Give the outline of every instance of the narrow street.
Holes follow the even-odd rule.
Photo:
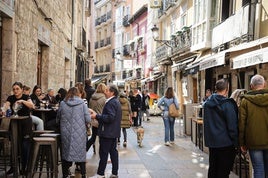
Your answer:
[[[161,117],[150,117],[150,121],[144,121],[143,125],[145,132],[142,148],[137,145],[137,138],[135,128],[127,129],[128,137],[127,147],[123,147],[122,142],[118,149],[119,151],[119,177],[122,178],[201,178],[207,177],[208,163],[208,155],[197,148],[191,141],[191,136],[184,136],[183,131],[183,124],[182,120],[176,120],[175,129],[176,134],[175,143],[171,146],[165,146],[163,141],[164,135],[164,129],[163,122]],[[87,177],[89,178],[95,175],[97,170],[99,158],[97,153],[93,154],[92,146],[87,154],[87,162],[86,166],[87,172]],[[107,178],[111,175],[111,170],[112,168],[110,159],[108,161],[105,176]],[[81,176],[79,173],[75,172],[75,166],[73,165],[70,170],[73,175],[70,177],[80,178]],[[59,178],[62,178],[61,164],[59,164]],[[239,177],[232,173],[230,178],[235,178]],[[96,140],[96,150],[98,150],[98,140]],[[41,177],[46,178],[47,176],[44,172]],[[38,172],[34,176],[35,178],[39,177]],[[13,177],[11,175],[7,177]]]
[[[128,137],[128,143],[126,148],[122,146],[122,140],[119,149],[119,177],[124,178],[190,178],[207,177],[208,163],[208,155],[200,150],[191,142],[191,138],[189,136],[185,137],[183,134],[183,125],[182,120],[176,120],[175,128],[176,132],[175,144],[171,146],[164,146],[164,129],[163,122],[161,117],[151,117],[149,121],[144,121],[143,125],[145,132],[143,143],[143,147],[139,147],[137,143],[136,133],[134,128],[127,129]],[[90,177],[96,174],[98,163],[98,155],[93,153],[92,147],[88,152],[87,157],[87,176]],[[105,177],[109,177],[111,173],[111,164],[108,160]],[[235,175],[231,175],[232,178],[236,177]],[[76,178],[81,175],[76,174]],[[74,172],[74,167],[71,171]]]

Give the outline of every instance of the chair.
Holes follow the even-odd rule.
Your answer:
[[[49,177],[50,174],[52,178],[53,176],[53,174],[56,178],[58,177],[57,152],[57,141],[55,138],[49,137],[33,137],[33,152],[32,157],[30,160],[30,166],[28,171],[28,177],[33,177],[34,173],[38,173],[36,172],[43,173],[47,173],[47,177]],[[43,164],[45,160],[46,162],[47,167],[46,171],[43,171]],[[39,160],[40,164],[40,171],[37,171],[38,169],[37,165],[38,166],[39,165],[37,160]],[[50,147],[50,149],[47,148]]]

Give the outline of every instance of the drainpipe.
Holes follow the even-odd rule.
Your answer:
[[[75,3],[74,1],[76,0],[72,0],[72,20],[71,35],[71,55],[70,70],[70,87],[74,86],[73,85],[74,77],[73,79],[74,67],[74,13],[75,9],[74,7]]]

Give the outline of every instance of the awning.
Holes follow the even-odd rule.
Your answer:
[[[195,61],[193,60],[197,57],[195,56],[190,58],[189,58],[183,61],[178,63],[171,66],[171,68],[174,68],[178,70],[184,69],[187,65],[188,64],[193,61]]]
[[[227,51],[224,51],[213,55],[211,55],[202,60],[199,65],[199,70],[203,70],[214,67],[222,65],[226,64],[225,63],[225,55]]]
[[[92,76],[91,81],[93,83],[97,83],[102,80],[106,78],[107,78],[108,75],[106,74],[104,75],[98,75]]]
[[[240,55],[237,57],[233,58],[232,63],[232,69],[236,69],[250,66],[262,63],[264,63],[268,62],[268,47],[264,48],[253,51]]]
[[[230,52],[238,51],[243,50],[257,46],[261,45],[265,43],[268,43],[268,37],[264,37],[250,42],[244,43],[241,44],[230,48],[227,50]]]
[[[155,81],[165,76],[161,73],[158,73],[158,74],[151,76],[149,80],[148,81],[150,82]]]

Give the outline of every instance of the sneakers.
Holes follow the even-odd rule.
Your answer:
[[[118,175],[115,175],[113,174],[109,177],[112,178],[118,178]]]
[[[123,143],[123,147],[126,147],[127,146],[127,142],[125,140]]]
[[[171,146],[170,142],[168,141],[166,142],[165,143],[166,146]]]
[[[175,142],[174,141],[170,141],[170,144],[174,144]]]

